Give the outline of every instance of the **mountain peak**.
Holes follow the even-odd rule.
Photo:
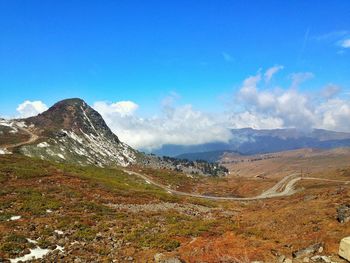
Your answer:
[[[36,116],[28,118],[23,120],[41,139],[45,148],[29,146],[22,147],[24,154],[32,156],[42,156],[48,159],[60,158],[64,160],[79,160],[78,162],[89,164],[108,165],[113,164],[126,165],[135,161],[135,151],[130,147],[120,141],[107,125],[100,114],[88,105],[84,100],[77,98],[73,98],[60,101],[56,103],[46,111]]]
[[[68,107],[66,106],[80,107],[78,106],[86,107],[87,103],[82,99],[78,98],[67,98],[69,99],[65,99],[58,102],[53,105],[52,108],[55,107]]]
[[[63,130],[72,131],[79,134],[82,133],[92,134],[96,136],[102,134],[112,136],[112,133],[99,113],[89,106],[84,100],[77,98],[73,98],[60,101],[56,103],[46,111],[36,116],[26,119],[26,121],[33,125],[42,131],[40,132],[45,134],[54,133]],[[119,142],[118,137],[115,141]]]

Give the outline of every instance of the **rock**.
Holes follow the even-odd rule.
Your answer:
[[[48,248],[51,250],[55,250],[57,247],[57,245],[53,244],[54,245],[50,245]]]
[[[330,258],[326,256],[322,256],[316,255],[318,256],[315,256],[311,258],[314,261],[312,262],[323,263],[334,263],[329,259]]]
[[[284,260],[284,263],[293,263],[292,259],[288,258]]]
[[[62,238],[63,239],[59,239],[57,243],[57,244],[61,246],[65,246],[66,242],[66,240]]]
[[[308,257],[304,257],[303,262],[306,263],[310,262],[310,259]]]
[[[155,262],[158,263],[182,263],[182,261],[176,257],[166,258],[166,256],[162,253],[157,253],[159,254],[155,254],[154,259]]]
[[[299,258],[310,255],[310,254],[314,254],[319,251],[320,248],[324,246],[323,245],[322,243],[317,243],[308,247],[292,252],[293,258]]]
[[[337,220],[341,223],[345,223],[350,221],[350,205],[346,204],[343,204],[337,208]]]
[[[182,263],[178,258],[174,257],[166,259],[162,261],[160,262],[162,263]]]
[[[96,234],[96,240],[102,240],[103,238],[103,236],[101,232],[100,232]]]
[[[277,257],[281,255],[280,254],[277,250],[273,249],[271,249],[272,256],[273,255]]]
[[[312,195],[308,195],[304,197],[304,201],[310,201],[318,198],[316,197],[318,196]]]
[[[350,237],[345,237],[340,241],[339,252],[338,251],[339,256],[349,261],[350,261]]]
[[[283,263],[285,260],[285,256],[284,255],[280,255],[277,260],[278,263]]]

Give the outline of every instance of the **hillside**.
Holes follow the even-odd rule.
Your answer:
[[[266,262],[279,262],[281,256],[291,259],[293,252],[321,242],[323,249],[318,255],[325,255],[334,262],[345,262],[336,256],[340,238],[350,233],[350,224],[337,222],[337,209],[340,205],[350,203],[348,187],[344,184],[328,182],[304,181],[298,184],[299,191],[292,196],[247,202],[215,201],[188,197],[169,193],[143,179],[118,169],[100,168],[95,166],[85,167],[38,160],[14,154],[0,156],[0,180],[2,187],[0,191],[0,262],[10,259],[15,262],[35,251],[42,253],[41,262],[118,262],[251,262],[255,260]],[[215,189],[218,185],[227,183],[226,178],[192,178],[181,175],[173,177],[154,171],[149,174],[168,184],[180,183],[186,186],[195,186],[204,180]],[[344,180],[348,180],[349,172],[346,168],[338,171],[328,172],[327,176]],[[250,185],[258,185],[259,181],[250,181]],[[303,262],[304,258],[292,260],[294,262]],[[171,182],[171,178],[179,180]]]
[[[126,166],[136,161],[136,153],[131,147],[120,141],[116,135],[112,133],[99,113],[94,110],[81,99],[66,99],[55,104],[45,112],[36,116],[21,120],[30,131],[40,137],[33,144],[26,145],[17,150],[27,156],[50,160],[62,161],[66,160],[70,162],[84,165],[89,164],[93,164],[101,166],[112,165],[119,165]]]

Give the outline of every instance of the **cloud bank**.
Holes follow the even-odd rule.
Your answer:
[[[150,117],[141,117],[142,108],[134,101],[119,101],[115,102],[99,101],[93,103],[93,108],[101,114],[110,128],[121,140],[138,149],[149,150],[154,150],[165,144],[192,145],[213,142],[227,142],[231,137],[230,129],[251,127],[257,129],[292,128],[307,130],[314,128],[320,128],[338,131],[350,132],[350,104],[349,95],[342,93],[340,87],[331,83],[317,90],[305,92],[307,88],[307,81],[315,77],[312,73],[308,72],[293,73],[288,75],[289,85],[285,87],[271,85],[271,79],[285,67],[278,65],[247,77],[232,95],[231,106],[236,110],[230,110],[220,113],[212,114],[194,109],[192,105],[186,105],[174,106],[175,102],[181,98],[178,94],[172,93],[161,102],[160,111],[157,115]],[[40,101],[26,101],[18,106],[17,110],[21,117],[33,116],[47,109],[46,105]],[[304,85],[303,90],[299,88]]]
[[[21,118],[25,118],[29,117],[34,116],[47,110],[49,108],[41,101],[31,101],[27,100],[22,103],[18,105],[17,109],[16,109],[19,114],[20,119]]]
[[[292,82],[289,89],[276,88],[272,89],[266,89],[261,80],[261,73],[251,76],[244,80],[242,85],[237,94],[236,101],[244,110],[234,113],[231,119],[232,127],[238,128],[249,127],[260,129],[287,128],[296,128],[305,130],[313,128],[320,128],[332,130],[350,132],[350,103],[349,99],[337,97],[341,89],[337,85],[329,84],[319,92],[313,94],[298,91],[300,84],[315,76],[311,73],[306,73],[296,73],[291,75]]]
[[[179,144],[184,145],[199,144],[214,141],[228,141],[231,135],[227,127],[227,123],[216,116],[198,111],[193,109],[192,105],[184,105],[177,108],[167,104],[163,105],[161,115],[148,118],[144,118],[140,117],[134,112],[125,116],[113,108],[116,103],[111,103],[100,101],[93,104],[93,108],[101,114],[110,128],[116,133],[121,140],[126,142],[133,147],[140,149],[150,150],[158,148],[165,144]],[[126,111],[128,110],[128,106],[125,105]]]

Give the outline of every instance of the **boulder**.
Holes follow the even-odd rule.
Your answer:
[[[350,237],[345,237],[340,241],[339,252],[338,251],[339,256],[349,261],[350,261]]]
[[[160,263],[182,263],[182,262],[179,258],[175,257],[173,257],[167,258],[163,253],[159,253],[154,256],[154,258],[155,262]]]
[[[315,256],[311,258],[314,261],[312,262],[323,263],[333,263],[333,261],[327,256],[322,256],[319,255]]]
[[[350,221],[350,205],[348,204],[343,204],[337,208],[337,220],[341,223],[345,223]]]
[[[321,243],[317,243],[310,246],[293,252],[292,254],[294,258],[299,258],[307,256],[311,254],[314,254],[320,250],[324,251],[323,250],[323,244]]]

